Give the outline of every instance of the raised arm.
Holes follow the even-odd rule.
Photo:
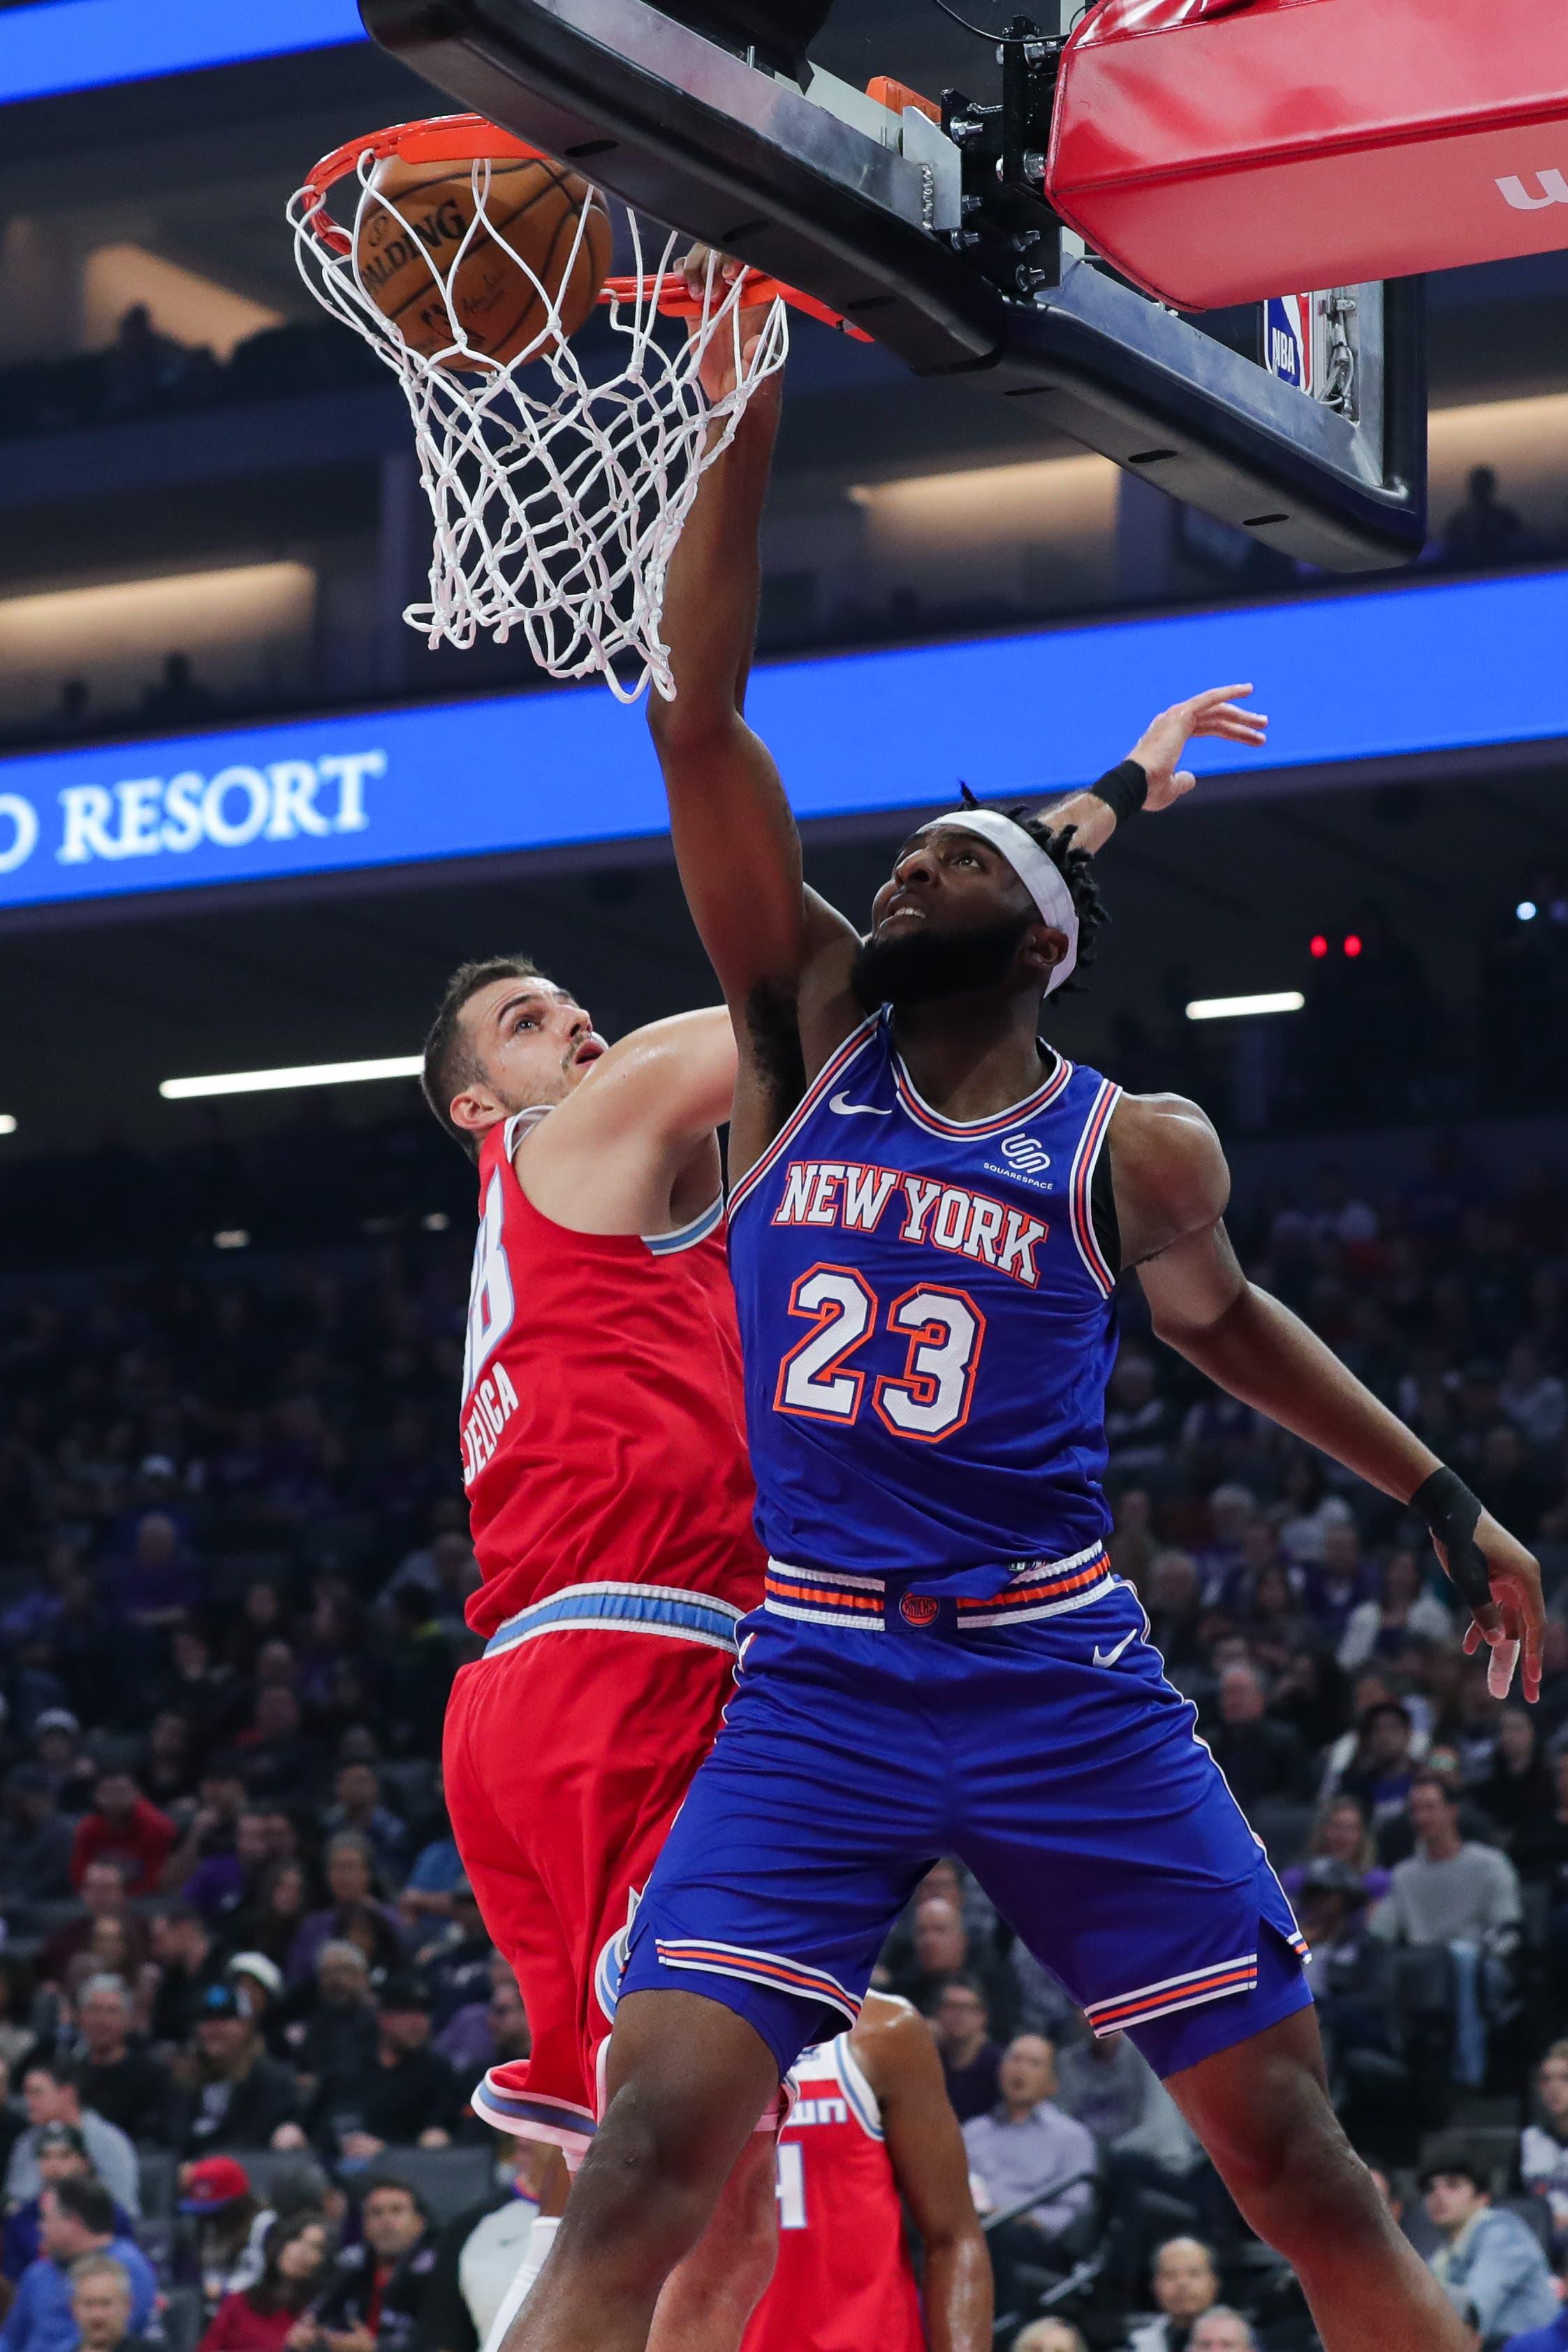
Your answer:
[[[1114,1192],[1126,1263],[1135,1265],[1150,1307],[1155,1332],[1218,1385],[1334,1459],[1400,1503],[1412,1504],[1427,1518],[1442,1565],[1474,1614],[1465,1647],[1492,1646],[1488,1676],[1496,1696],[1504,1696],[1521,1647],[1524,1696],[1538,1696],[1544,1616],[1539,1565],[1522,1545],[1476,1503],[1427,1445],[1358,1381],[1324,1343],[1281,1303],[1246,1279],[1222,1223],[1230,1179],[1218,1137],[1200,1108],[1176,1097],[1125,1098],[1113,1115],[1109,1137]]]
[[[779,410],[779,379],[773,376],[754,392],[728,448],[709,467],[670,563],[663,624],[675,690],[672,702],[652,701],[648,716],[668,795],[673,842],[685,897],[733,1017],[739,1051],[734,1146],[739,1166],[753,1160],[799,1097],[808,1062],[820,1062],[860,1016],[847,987],[857,939],[851,925],[803,886],[799,834],[775,762],[742,714],[760,588],[759,531]],[[713,396],[726,388],[718,378],[706,386]]]
[[[969,2189],[967,2156],[928,2024],[906,2004],[873,1994],[852,2046],[877,2097],[894,2177],[923,2247],[922,2299],[929,2352],[989,2352],[993,2324],[993,2284],[990,2262]]]

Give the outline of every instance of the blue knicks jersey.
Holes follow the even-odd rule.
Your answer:
[[[730,1202],[729,1246],[743,1347],[749,1446],[758,1493],[758,1534],[775,1559],[921,1581],[963,1570],[1069,1557],[1105,1538],[1103,1394],[1115,1351],[1112,1302],[1114,1277],[1095,1240],[1090,1200],[1093,1171],[1120,1089],[1095,1073],[1061,1060],[1034,1095],[998,1116],[968,1122],[946,1119],[922,1102],[894,1047],[887,1013],[871,1016],[839,1049]]]

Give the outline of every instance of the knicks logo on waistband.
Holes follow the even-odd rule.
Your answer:
[[[939,1613],[940,1603],[936,1597],[906,1592],[899,1601],[900,1615],[912,1625],[925,1626],[935,1622]]]

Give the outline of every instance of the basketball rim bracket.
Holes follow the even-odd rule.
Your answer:
[[[873,83],[875,98],[809,67],[804,89],[639,0],[359,0],[371,37],[453,100],[580,169],[586,177],[643,213],[812,295],[870,332],[918,375],[967,375],[1132,473],[1289,556],[1343,573],[1409,562],[1426,537],[1426,385],[1421,282],[1339,289],[1336,315],[1354,320],[1348,388],[1343,348],[1332,398],[1318,398],[1260,362],[1263,353],[1233,349],[1121,280],[1063,230],[1040,194],[1061,39],[1019,17],[998,45],[1000,97],[980,105],[949,90],[938,109],[894,82]]]

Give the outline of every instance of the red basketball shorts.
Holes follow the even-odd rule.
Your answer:
[[[601,2111],[601,2053],[608,2038],[632,1911],[732,1694],[738,1610],[704,1595],[626,1582],[575,1587],[526,1610],[494,1635],[484,1657],[460,1669],[448,1704],[444,1743],[444,1791],[455,1841],[492,1940],[515,1972],[531,2030],[530,2057],[492,2068],[472,2097],[474,2111],[501,2133],[559,2145],[573,2170],[584,2156]]]

